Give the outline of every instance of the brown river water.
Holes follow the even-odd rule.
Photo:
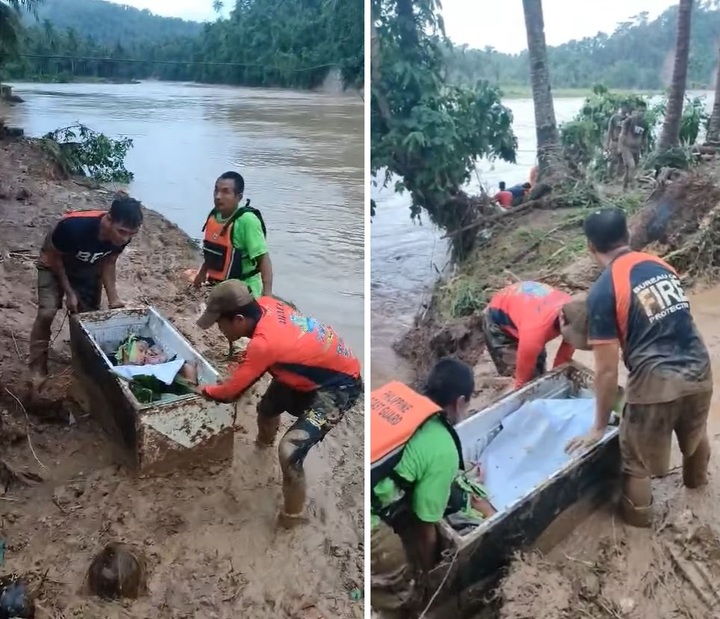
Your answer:
[[[13,84],[14,90],[26,103],[11,108],[9,122],[22,127],[32,137],[78,122],[112,137],[127,136],[135,141],[125,164],[134,175],[130,193],[177,224],[193,238],[201,237],[201,228],[212,205],[212,189],[217,176],[227,170],[237,170],[245,177],[245,196],[262,212],[268,227],[268,244],[274,267],[274,291],[338,330],[362,360],[363,356],[364,219],[363,126],[363,104],[360,96],[171,83],[150,82],[126,85],[92,84]]]

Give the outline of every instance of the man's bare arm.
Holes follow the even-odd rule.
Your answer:
[[[265,253],[257,259],[263,285],[262,296],[272,296],[273,275],[273,271],[269,253]]]
[[[45,247],[41,250],[40,259],[41,263],[56,275],[61,284],[63,291],[67,294],[73,293],[63,262],[63,254],[55,248],[51,241],[48,241]]]
[[[206,281],[208,268],[206,262],[203,262],[195,277],[192,285],[197,288],[198,288]]]
[[[102,282],[106,292],[108,300],[108,304],[110,308],[122,307],[117,291],[116,274],[116,265],[119,254],[112,254],[103,258],[101,265],[101,274]]]

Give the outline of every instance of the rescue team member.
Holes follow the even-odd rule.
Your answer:
[[[116,263],[119,256],[142,226],[143,216],[140,202],[121,193],[112,203],[109,211],[79,211],[67,213],[46,237],[42,246],[37,263],[38,310],[30,335],[30,369],[34,385],[46,377],[48,370],[48,352],[52,322],[57,312],[62,306],[63,296],[69,313],[100,310],[102,287],[106,290],[109,308],[116,308],[124,306],[118,295],[116,284]]]
[[[587,299],[588,342],[594,352],[596,407],[594,426],[587,435],[573,439],[568,445],[569,452],[587,448],[603,437],[617,393],[619,352],[621,348],[628,371],[625,408],[620,423],[620,444],[623,473],[621,513],[628,523],[635,526],[650,526],[652,519],[651,476],[664,475],[668,472],[672,435],[674,431],[683,456],[683,482],[687,488],[697,488],[706,484],[710,450],[706,426],[713,389],[711,365],[707,349],[694,323],[687,298],[675,271],[659,258],[646,253],[630,251],[626,215],[619,207],[598,210],[586,219],[584,227],[589,249],[596,262],[605,269],[592,288]]]
[[[513,194],[506,189],[506,184],[503,180],[499,184],[499,191],[495,194],[493,198],[498,204],[504,208],[509,208],[512,206],[513,198]]]
[[[646,149],[650,132],[650,128],[647,120],[645,116],[647,108],[646,102],[640,102],[636,110],[623,121],[619,139],[622,160],[624,168],[623,184],[623,188],[627,189],[634,180],[636,169],[638,165],[641,153]]]
[[[204,261],[193,282],[193,286],[200,287],[206,280],[213,284],[229,279],[238,279],[248,286],[255,297],[272,295],[273,272],[266,241],[267,231],[260,211],[251,207],[248,199],[243,207],[239,206],[244,190],[244,179],[239,173],[231,171],[223,174],[217,179],[214,190],[214,208],[210,213],[203,228],[204,234],[203,250],[204,254]]]
[[[620,137],[623,123],[630,113],[630,105],[626,102],[620,106],[618,111],[612,115],[608,123],[605,142],[605,149],[609,158],[609,174],[610,178],[616,178],[623,165],[622,152],[620,146]]]
[[[446,513],[456,512],[463,508],[466,498],[453,482],[464,466],[460,441],[453,427],[465,417],[474,387],[473,371],[470,367],[457,359],[445,358],[438,362],[429,375],[422,395],[397,381],[373,392],[371,400],[371,604],[374,611],[383,611],[383,617],[391,617],[388,613],[406,611],[415,603],[422,601],[422,587],[415,576],[425,574],[435,565],[439,557],[437,526]],[[472,507],[487,516],[496,512],[486,500],[473,496]]]
[[[274,378],[257,406],[258,435],[255,443],[260,447],[272,447],[277,434],[282,413],[287,412],[298,418],[280,441],[278,452],[283,476],[284,506],[279,518],[280,525],[289,526],[305,521],[304,512],[306,485],[303,464],[309,450],[323,439],[355,404],[363,391],[359,361],[333,329],[303,315],[289,305],[273,297],[254,298],[247,286],[235,279],[217,284],[210,292],[206,309],[196,323],[203,330],[215,324],[231,343],[245,336],[251,340],[239,365],[232,376],[222,384],[200,387],[198,393],[214,401],[234,402],[268,371]]]
[[[543,283],[527,281],[510,285],[499,291],[493,296],[483,312],[482,327],[487,349],[499,374],[506,377],[514,376],[514,388],[519,388],[534,378],[546,373],[546,343],[563,334],[563,340],[557,352],[553,368],[571,360],[574,353],[571,334],[576,327],[580,309],[585,303],[574,299],[568,294]],[[565,315],[568,326],[563,333],[561,315]]]

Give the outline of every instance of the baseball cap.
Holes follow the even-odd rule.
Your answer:
[[[213,287],[208,298],[206,309],[198,319],[196,323],[198,327],[204,330],[210,328],[219,320],[221,316],[235,313],[239,313],[240,308],[247,306],[254,302],[255,300],[247,285],[237,280],[226,280]]]

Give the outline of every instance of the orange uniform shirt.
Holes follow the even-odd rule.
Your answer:
[[[508,286],[495,294],[488,305],[488,311],[493,322],[518,341],[517,364],[515,375],[515,388],[519,388],[533,378],[536,361],[547,343],[560,335],[558,318],[561,307],[573,299],[570,295],[545,284],[525,281]],[[575,349],[564,340],[556,355],[553,368],[571,360]]]
[[[504,191],[500,191],[495,194],[494,198],[502,207],[508,208],[512,206],[513,194],[506,190]]]
[[[228,380],[218,385],[208,386],[203,390],[206,395],[215,400],[229,402],[237,399],[267,372],[280,382],[296,390],[306,392],[322,389],[332,389],[352,383],[360,376],[360,365],[358,360],[340,337],[331,327],[323,325],[313,318],[305,316],[284,303],[272,297],[260,297],[258,301],[263,312],[241,362]]]

